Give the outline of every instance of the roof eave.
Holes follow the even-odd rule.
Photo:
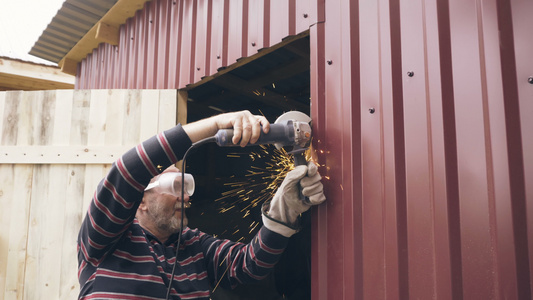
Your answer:
[[[125,24],[128,19],[134,16],[136,12],[144,7],[149,0],[119,0],[109,7],[106,12],[100,11],[101,16],[100,19],[94,18],[95,10],[86,12],[93,17],[92,20],[96,20],[92,26],[87,25],[86,28],[80,28],[80,30],[88,30],[83,36],[79,37],[79,30],[76,32],[69,32],[65,30],[63,39],[70,42],[74,41],[75,43],[69,50],[68,46],[58,49],[59,45],[53,49],[50,48],[49,52],[42,50],[50,47],[41,47],[46,39],[46,35],[52,30],[57,31],[58,23],[64,23],[60,26],[66,26],[71,21],[80,27],[79,18],[72,16],[70,19],[64,15],[66,11],[72,11],[72,6],[77,4],[77,0],[67,0],[47,28],[43,33],[30,52],[32,55],[57,63],[62,72],[73,75],[77,74],[77,65],[101,43],[106,43],[118,45],[120,25]],[[114,1],[101,1],[94,0],[93,4],[105,7]],[[88,6],[88,1],[83,1],[84,6]],[[82,10],[88,8],[78,8],[77,11]]]

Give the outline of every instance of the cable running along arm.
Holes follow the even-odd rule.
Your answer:
[[[181,214],[180,227],[180,231],[176,248],[175,261],[172,270],[172,272],[167,290],[166,300],[170,299],[170,293],[176,269],[176,266],[178,262],[178,255],[183,229],[184,207],[184,189],[185,189],[184,185],[185,181],[184,176],[185,172],[186,160],[187,156],[191,150],[196,148],[204,144],[215,142],[215,137],[209,137],[192,144],[185,153],[183,157],[181,171],[182,175],[181,184]]]

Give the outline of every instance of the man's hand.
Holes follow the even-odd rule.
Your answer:
[[[321,177],[316,166],[313,162],[309,162],[307,166],[298,166],[293,170],[289,172],[274,196],[271,202],[263,204],[263,222],[266,227],[275,232],[288,237],[297,232],[298,228],[297,220],[299,215],[308,210],[311,206],[323,203],[326,199],[323,190],[323,186],[321,182]],[[308,197],[308,201],[304,201],[300,196],[299,191],[301,185],[303,196]]]
[[[193,143],[205,138],[212,136],[214,136],[219,129],[234,129],[233,143],[238,144],[242,147],[246,146],[249,143],[254,143],[260,138],[261,126],[264,133],[268,133],[270,129],[270,124],[265,117],[251,114],[248,110],[228,113],[218,115],[192,123],[184,125],[183,128],[190,138]]]
[[[223,114],[216,116],[217,129],[223,129],[234,128],[234,135],[232,141],[235,144],[240,144],[241,148],[245,146],[249,143],[255,143],[259,139],[261,130],[261,128],[265,134],[270,130],[270,124],[264,116],[252,115],[248,110],[238,112]]]

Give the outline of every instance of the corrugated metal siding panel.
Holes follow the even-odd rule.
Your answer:
[[[328,203],[315,212],[313,251],[313,299],[499,299],[531,299],[533,192],[532,120],[526,116],[532,112],[533,86],[527,82],[533,68],[528,55],[533,49],[533,41],[525,29],[532,25],[533,5],[522,1],[453,1],[343,1],[341,5],[325,5],[326,22],[311,29],[312,114],[317,134],[317,147],[325,152],[319,156],[327,166],[320,171],[329,177],[326,187]]]
[[[497,229],[495,219],[497,211],[495,210],[494,159],[505,159],[496,157],[490,144],[493,138],[506,147],[501,137],[491,137],[490,123],[501,125],[501,119],[490,119],[488,107],[489,96],[499,102],[502,98],[501,92],[491,95],[487,94],[487,67],[490,63],[499,64],[499,60],[488,60],[484,53],[488,49],[484,43],[484,37],[495,33],[485,29],[481,19],[486,17],[489,25],[497,25],[497,20],[488,18],[494,18],[496,11],[481,13],[475,2],[463,2],[450,2],[451,30],[451,42],[454,97],[457,147],[459,212],[460,210],[461,247],[463,274],[463,295],[467,298],[491,298],[491,295],[496,296],[498,270],[497,261],[493,247],[497,247]],[[503,225],[513,219],[507,216],[498,221]],[[503,203],[509,202],[509,194],[497,199]],[[511,255],[510,260],[514,264],[514,253],[506,253]],[[504,169],[498,171],[508,173]],[[480,285],[480,281],[486,284]],[[501,79],[499,85],[501,90]],[[503,176],[508,178],[509,174]]]
[[[184,1],[182,14],[181,15],[182,28],[181,47],[178,52],[179,62],[179,87],[183,87],[193,82],[195,55],[193,47],[197,44],[194,43],[195,33],[196,6],[194,1]]]
[[[518,114],[520,127],[521,141],[523,160],[525,162],[523,171],[524,175],[526,207],[525,206],[527,224],[519,224],[527,228],[527,245],[525,240],[518,241],[518,246],[523,251],[529,250],[529,265],[523,264],[520,265],[520,272],[527,272],[529,269],[529,287],[533,286],[533,276],[531,276],[531,270],[533,270],[533,257],[531,254],[533,251],[533,183],[533,153],[533,140],[531,130],[533,127],[533,100],[533,82],[526,81],[533,81],[533,61],[531,58],[531,49],[533,49],[533,39],[526,37],[531,37],[528,28],[533,28],[533,18],[530,17],[533,10],[533,2],[521,1],[512,0],[511,6],[513,33],[512,37],[515,45],[515,51],[514,53],[516,62],[516,76],[518,91],[517,97],[519,108]],[[521,284],[528,284],[526,281]]]
[[[311,27],[311,112],[316,134],[315,144],[319,150],[319,161],[326,165],[319,170],[326,178],[325,190],[329,200],[327,204],[317,210],[313,229],[312,252],[312,289],[313,299],[362,299],[363,282],[372,278],[364,278],[362,255],[363,247],[373,240],[363,241],[361,190],[361,128],[359,94],[358,26],[353,22],[357,20],[356,6],[351,5],[349,1],[343,1],[336,5],[328,5],[324,11],[318,10],[318,15],[324,14],[326,22]],[[372,288],[378,290],[380,285]]]
[[[111,52],[114,46],[103,44],[81,62],[82,72],[77,74],[77,85],[81,88],[104,88],[110,85],[114,88],[182,88],[189,84],[199,81],[203,77],[215,74],[219,68],[228,66],[240,59],[254,54],[262,48],[267,48],[278,43],[287,36],[297,34],[308,29],[311,23],[317,20],[316,14],[312,13],[312,3],[302,0],[281,1],[267,0],[251,1],[247,0],[187,1],[155,0],[145,5],[145,9],[139,12],[120,28],[120,44],[116,58],[109,55],[102,57],[102,52]],[[91,82],[102,72],[108,73],[114,70],[113,76],[105,76],[105,82]],[[100,56],[101,65],[99,70],[93,69],[95,56]]]

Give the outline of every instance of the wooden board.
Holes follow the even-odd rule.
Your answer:
[[[177,113],[177,91],[104,90],[62,90],[58,91],[0,92],[0,153],[0,200],[3,206],[0,215],[0,274],[0,299],[75,299],[78,294],[76,243],[79,227],[84,217],[96,186],[105,175],[113,162],[124,152],[140,142],[159,132],[175,125]]]
[[[5,280],[4,295],[4,299],[22,299],[24,290],[25,270],[27,258],[26,255],[27,251],[28,229],[30,211],[32,184],[33,166],[0,165],[0,171],[3,175],[12,179],[4,181],[6,185],[2,187],[5,197],[1,203],[7,203],[7,207],[2,208],[6,211],[6,216],[2,218],[2,244],[7,243],[7,248],[4,244],[0,249],[1,252],[0,257],[6,257]]]

